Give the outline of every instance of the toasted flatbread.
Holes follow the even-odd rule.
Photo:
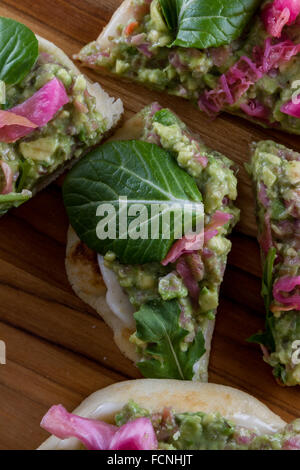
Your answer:
[[[126,304],[126,294],[122,293],[122,289],[116,285],[113,273],[107,273],[107,278],[103,280],[96,254],[89,250],[79,238],[70,226],[67,238],[66,263],[66,269],[68,278],[74,291],[82,300],[95,309],[113,331],[116,344],[124,355],[135,363],[140,359],[136,351],[136,346],[129,341],[130,336],[136,331],[133,312],[130,312],[128,308],[122,317],[116,314],[116,310],[120,310],[120,305]],[[140,139],[143,133],[144,125],[143,115],[139,113],[124,123],[124,124],[110,139],[110,141]],[[207,322],[207,326],[203,331],[205,342],[206,353],[203,355],[198,363],[198,368],[207,369],[210,353],[212,336],[214,330],[215,320],[211,320]],[[106,286],[111,283],[115,284],[107,290]],[[202,380],[207,381],[209,377],[203,375]]]
[[[259,401],[246,393],[230,387],[220,385],[171,380],[143,379],[117,383],[93,394],[85,400],[81,404],[74,412],[74,414],[87,418],[113,422],[114,417],[129,400],[133,400],[139,405],[152,412],[159,412],[166,406],[172,408],[176,413],[189,412],[219,413],[224,417],[239,425],[250,428],[257,428],[262,433],[267,433],[279,431],[286,425],[284,421]],[[61,440],[52,436],[40,446],[38,450],[73,450],[82,448],[82,444],[76,438]]]

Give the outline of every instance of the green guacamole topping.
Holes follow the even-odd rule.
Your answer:
[[[300,274],[299,218],[300,214],[299,204],[300,176],[300,155],[285,147],[270,141],[264,141],[255,145],[251,165],[249,169],[252,175],[257,199],[257,213],[259,232],[259,239],[262,251],[262,256],[265,267],[265,272],[269,270],[269,282],[264,280],[263,294],[269,299],[266,303],[267,315],[267,330],[265,334],[253,337],[267,348],[268,352],[263,358],[274,368],[274,376],[287,385],[295,385],[300,383],[300,365],[293,360],[294,349],[293,344],[300,339],[300,319],[299,310],[288,302],[288,298],[294,295],[294,291],[286,293],[287,303],[283,304],[274,298],[273,290],[276,283],[282,280],[297,278]],[[271,252],[275,253],[271,261]],[[298,292],[297,285],[295,291]]]
[[[132,0],[133,15],[126,24],[120,24],[115,38],[110,38],[110,44],[103,49],[98,42],[93,42],[83,48],[78,57],[85,64],[94,68],[105,67],[116,75],[128,78],[154,89],[165,90],[171,94],[185,98],[197,103],[204,93],[216,89],[222,76],[243,57],[260,67],[259,55],[266,46],[267,33],[259,11],[239,39],[226,46],[201,50],[187,47],[170,47],[174,39],[170,33],[164,20],[159,1]],[[278,126],[291,133],[300,134],[300,120],[281,112],[282,105],[290,101],[295,91],[293,85],[299,79],[300,55],[296,53],[288,61],[283,58],[274,68],[251,81],[250,85],[245,87],[232,105],[228,100],[221,108],[231,113],[240,115],[264,126]],[[289,26],[284,29],[284,40],[290,42],[283,46],[291,48],[291,41],[296,45],[300,42],[299,27]],[[280,53],[271,51],[271,60]],[[251,111],[251,107],[256,109]]]
[[[172,153],[178,164],[194,178],[203,196],[205,215],[205,225],[209,224],[216,211],[226,212],[232,214],[232,219],[223,227],[218,229],[218,233],[206,244],[204,252],[199,252],[197,256],[186,254],[185,259],[192,276],[198,282],[199,290],[198,304],[194,305],[184,280],[176,270],[176,264],[170,264],[165,267],[158,263],[152,263],[141,265],[122,265],[114,254],[110,252],[104,257],[106,266],[116,274],[121,286],[128,295],[131,303],[137,310],[146,303],[154,300],[169,301],[176,299],[179,303],[182,313],[180,317],[180,326],[188,332],[181,345],[182,350],[188,351],[199,329],[205,334],[215,316],[219,301],[219,289],[222,282],[228,254],[231,248],[231,243],[227,237],[239,216],[239,211],[234,207],[233,202],[237,196],[237,180],[231,168],[231,161],[222,155],[207,148],[197,136],[193,136],[182,121],[168,109],[160,109],[159,105],[155,104],[143,111],[141,116],[144,121],[144,134],[141,140],[156,143]],[[130,339],[136,346],[141,357],[146,357],[147,345],[134,334]],[[197,372],[196,378],[207,378],[207,364]]]
[[[34,131],[29,135],[12,144],[0,143],[0,161],[4,162],[10,167],[13,174],[13,189],[11,194],[1,194],[5,181],[2,168],[0,172],[0,215],[4,214],[10,207],[18,205],[26,200],[42,185],[44,180],[65,164],[69,160],[74,157],[80,157],[86,149],[98,143],[107,129],[105,120],[96,108],[96,99],[87,91],[87,82],[83,75],[76,75],[64,66],[57,63],[56,58],[48,54],[42,53],[30,73],[17,85],[6,87],[6,99],[5,108],[9,109],[25,101],[55,77],[65,86],[70,102],[62,108],[48,124]]]
[[[296,420],[285,428],[279,432],[268,434],[262,434],[256,429],[250,429],[238,426],[232,422],[218,414],[208,414],[203,412],[189,413],[174,413],[171,409],[166,408],[160,412],[152,414],[147,410],[142,408],[133,401],[129,401],[124,407],[121,412],[115,416],[115,421],[118,426],[121,426],[128,422],[141,417],[150,417],[158,440],[159,449],[174,450],[274,450],[291,449],[294,445],[296,449],[300,442],[300,419]]]

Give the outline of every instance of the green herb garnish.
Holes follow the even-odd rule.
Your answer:
[[[181,310],[178,303],[175,299],[174,301],[153,301],[143,305],[139,311],[134,315],[136,322],[137,331],[136,335],[139,340],[147,343],[147,348],[142,352],[146,359],[137,364],[144,377],[188,380],[192,380],[194,373],[193,368],[195,364],[205,353],[205,341],[202,332],[199,330],[194,340],[191,344],[185,343],[188,348],[185,352],[182,346],[184,339],[189,333],[180,326],[179,321]]]
[[[0,78],[6,85],[14,85],[22,81],[30,71],[34,65],[38,57],[38,40],[32,31],[24,25],[14,20],[0,16],[0,42],[1,46],[0,51]]]
[[[167,25],[177,35],[172,46],[193,47],[200,49],[204,49],[214,47],[219,47],[230,43],[234,40],[240,37],[245,27],[253,15],[261,0],[159,0],[162,12]]]

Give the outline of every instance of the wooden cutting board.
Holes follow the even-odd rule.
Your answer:
[[[0,221],[0,339],[7,343],[7,365],[0,365],[0,449],[35,449],[48,435],[39,428],[41,418],[51,405],[61,403],[71,410],[93,391],[117,381],[140,377],[138,370],[124,358],[115,345],[110,330],[96,314],[73,294],[66,277],[64,263],[66,233],[68,224],[62,202],[60,184],[54,184],[27,204],[11,212]],[[239,164],[239,204],[243,210],[241,223],[232,238],[233,247],[221,294],[221,299],[210,364],[210,381],[233,386],[249,392],[264,402],[274,411],[288,421],[300,416],[300,401],[299,388],[281,388],[273,380],[270,368],[262,360],[259,348],[244,341],[264,325],[264,312],[260,294],[260,279],[261,271],[258,247],[255,238],[255,225],[250,183],[242,166],[249,156],[249,146],[252,141],[271,138],[300,151],[300,139],[275,131],[265,131],[245,121],[228,116],[223,116],[212,122],[185,101],[153,92],[106,77],[99,77],[86,70],[91,79],[98,79],[111,95],[123,98],[127,118],[154,100],[159,100],[162,105],[172,107],[192,129],[200,133],[207,144],[222,152]],[[71,56],[85,44],[95,39],[121,0],[3,0],[0,6],[0,14],[22,21],[37,33],[54,42]]]

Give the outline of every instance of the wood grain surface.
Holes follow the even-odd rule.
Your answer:
[[[139,377],[139,371],[122,356],[114,344],[111,331],[96,314],[73,294],[66,277],[64,262],[67,221],[62,202],[59,181],[18,209],[11,212],[0,221],[0,339],[7,343],[7,365],[0,365],[0,449],[35,449],[48,435],[39,428],[41,417],[52,404],[61,403],[71,410],[93,391],[117,381]],[[242,166],[249,156],[250,142],[270,137],[300,151],[300,138],[274,131],[266,131],[237,118],[224,115],[212,122],[183,100],[148,91],[135,85],[125,84],[116,79],[98,76],[87,70],[89,77],[100,82],[108,92],[124,101],[126,117],[130,117],[144,106],[155,100],[174,109],[193,130],[199,132],[207,144],[236,161],[239,166],[239,203],[242,208],[242,221],[232,237],[233,247],[221,294],[221,300],[214,339],[210,367],[210,381],[234,386],[252,394],[264,402],[284,419],[291,420],[300,416],[299,388],[282,388],[273,381],[270,368],[262,361],[259,348],[244,341],[264,325],[264,313],[260,293],[260,279],[261,271],[258,247],[255,238],[255,225],[250,183]],[[71,56],[86,43],[95,39],[120,2],[116,0],[5,0],[0,2],[0,14],[22,21],[37,33],[53,41]]]

